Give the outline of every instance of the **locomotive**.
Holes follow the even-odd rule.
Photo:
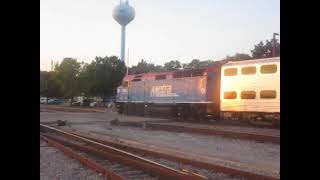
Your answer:
[[[156,73],[147,73],[135,75],[128,75],[124,77],[122,84],[117,90],[116,104],[119,113],[147,116],[156,114],[164,116],[179,117],[186,119],[190,118],[198,120],[207,119],[212,119],[233,122],[248,122],[253,124],[280,125],[280,57],[239,61],[218,62],[203,68],[187,69]]]

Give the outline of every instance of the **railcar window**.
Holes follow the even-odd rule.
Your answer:
[[[256,67],[255,66],[252,66],[248,67],[244,67],[241,69],[242,73],[242,74],[246,75],[255,74],[256,72]]]
[[[276,73],[277,71],[277,65],[275,64],[271,64],[273,65],[262,65],[261,68],[261,73],[266,74],[272,73]]]
[[[241,94],[241,99],[255,99],[256,97],[256,92],[254,91],[242,91]]]
[[[224,70],[224,75],[227,76],[236,76],[237,74],[237,68],[229,68]]]
[[[155,80],[161,80],[166,79],[166,75],[157,75],[155,78]]]
[[[276,98],[276,91],[274,90],[264,90],[260,91],[260,98],[265,99],[272,99]]]
[[[224,99],[236,99],[237,97],[237,92],[235,91],[231,91],[229,92],[224,92]]]

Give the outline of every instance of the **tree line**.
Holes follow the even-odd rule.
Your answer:
[[[56,63],[52,71],[40,71],[40,96],[71,99],[71,104],[75,96],[80,96],[91,97],[98,96],[105,100],[108,97],[116,94],[117,87],[121,84],[122,80],[126,73],[127,69],[126,65],[116,56],[109,57],[97,57],[90,63],[79,62],[76,58],[64,58],[61,63]],[[195,68],[204,67],[216,62],[212,60],[206,60],[202,61],[198,59],[194,59],[189,63],[182,64],[179,60],[171,60],[163,65],[155,65],[146,61],[143,58],[138,64],[128,68],[128,74],[138,74],[150,72],[161,72],[170,71],[178,69]],[[264,44],[262,41],[255,45],[251,51],[251,55],[242,53],[237,53],[232,56],[227,56],[221,61],[236,61],[272,57],[272,41],[266,40]],[[280,57],[280,43],[276,41],[275,55]]]
[[[177,60],[171,60],[170,62],[166,62],[163,66],[159,65],[155,65],[152,63],[147,63],[147,61],[143,59],[136,65],[132,66],[129,70],[129,74],[137,74],[151,72],[160,72],[171,71],[176,69],[180,69],[205,67],[216,62],[217,61],[210,60],[206,60],[202,61],[198,59],[194,59],[189,63],[183,64]],[[273,48],[272,41],[274,40],[266,40],[265,43],[262,41],[255,45],[254,46],[254,47],[251,51],[251,55],[243,53],[237,53],[231,56],[227,56],[223,59],[220,61],[237,61],[253,59],[266,58],[272,57],[273,55]],[[275,56],[280,56],[280,44],[276,39],[275,44]]]

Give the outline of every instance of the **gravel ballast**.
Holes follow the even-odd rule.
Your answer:
[[[60,180],[105,180],[106,178],[91,170],[81,164],[77,161],[64,155],[63,153],[53,147],[49,146],[45,141],[40,140],[40,180],[54,180],[52,179]]]

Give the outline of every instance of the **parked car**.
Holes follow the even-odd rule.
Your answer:
[[[64,100],[60,99],[50,99],[49,101],[48,99],[48,104],[63,104],[64,102]]]
[[[93,99],[84,99],[81,104],[81,106],[90,106],[90,103],[95,102]]]
[[[46,104],[47,102],[47,98],[45,97],[41,97],[40,100],[40,104]]]
[[[52,103],[52,102],[56,100],[54,99],[48,99],[48,104]]]
[[[77,101],[75,102],[74,102],[70,105],[73,106],[80,106],[81,105],[81,101]]]
[[[90,107],[97,107],[97,102],[92,102],[91,104],[90,102]]]
[[[111,96],[105,100],[107,101],[105,102],[115,102],[116,100],[116,95],[115,96]]]

